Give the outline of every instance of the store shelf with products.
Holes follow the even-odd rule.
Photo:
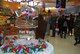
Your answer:
[[[2,8],[2,0],[0,0],[0,12]]]

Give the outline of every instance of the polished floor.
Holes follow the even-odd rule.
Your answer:
[[[79,44],[75,46],[74,45],[75,40],[74,42],[74,36],[69,36],[68,34],[66,39],[62,38],[61,39],[58,35],[55,37],[49,37],[51,36],[46,37],[46,40],[50,40],[48,41],[54,46],[55,52],[54,50],[55,54],[80,54],[80,44]]]

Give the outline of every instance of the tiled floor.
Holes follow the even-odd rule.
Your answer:
[[[75,43],[74,38],[74,36],[67,36],[67,38],[65,39],[61,38],[57,36],[55,37],[49,37],[45,38],[48,39],[50,43],[54,46],[55,52],[54,50],[55,54],[80,54],[80,44],[79,44],[76,46],[74,46],[74,41]]]

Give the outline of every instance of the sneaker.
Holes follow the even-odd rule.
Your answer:
[[[69,35],[72,36],[71,32]]]
[[[80,44],[80,41],[78,41],[78,44]]]
[[[52,35],[51,37],[56,37]]]
[[[66,37],[63,38],[66,39]]]
[[[64,38],[62,36],[59,37]]]
[[[74,46],[78,44],[76,43],[74,43]]]

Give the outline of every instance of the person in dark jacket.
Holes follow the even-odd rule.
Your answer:
[[[59,33],[59,34],[62,39],[63,31],[63,27],[64,19],[62,15],[60,15],[58,21]]]
[[[74,45],[80,44],[80,12],[79,14],[76,18],[74,29],[74,31],[75,41]]]
[[[46,23],[45,18],[46,20],[45,15],[39,14],[38,19],[38,27],[36,33],[36,39],[40,39],[38,38],[44,39],[45,38],[45,34],[47,25],[47,21]]]
[[[72,33],[74,26],[74,17],[71,13],[70,18],[68,27],[69,31],[69,34],[72,36],[73,31]]]
[[[2,44],[2,36],[0,36],[0,47]]]
[[[67,27],[68,27],[66,18],[65,17],[64,15],[63,19],[64,17],[64,21],[63,24],[64,22],[63,27],[63,32],[64,36],[62,37],[66,38],[67,32]]]
[[[57,17],[54,13],[54,15],[51,15],[50,21],[50,25],[52,29],[52,37],[55,37],[55,29]]]
[[[68,28],[66,29],[68,29],[67,31],[68,35],[70,33],[69,29],[70,25],[70,17],[68,16],[66,16],[66,19]]]

